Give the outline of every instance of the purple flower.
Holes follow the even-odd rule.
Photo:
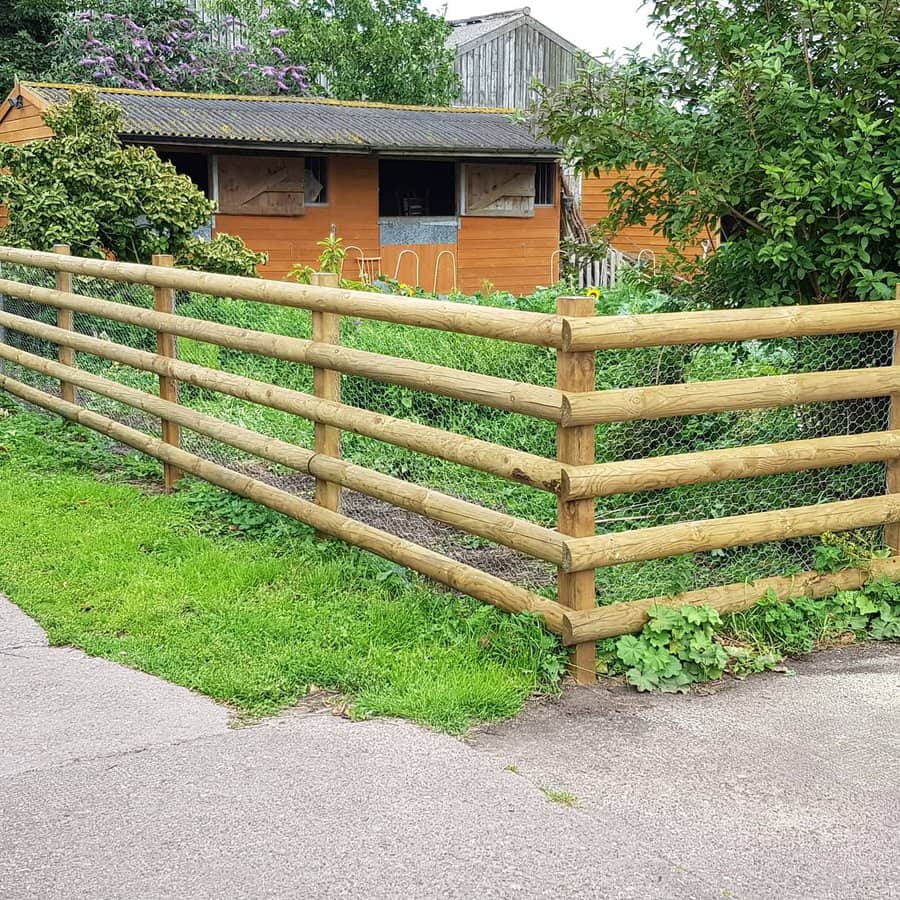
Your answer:
[[[274,38],[284,35],[289,33],[290,29],[281,27],[270,30],[270,35]]]
[[[277,46],[273,45],[271,49],[274,54],[281,60],[283,61],[287,59],[287,57],[283,50]]]

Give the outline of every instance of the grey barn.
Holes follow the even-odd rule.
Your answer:
[[[520,109],[528,105],[534,95],[531,86],[533,78],[553,88],[575,77],[579,49],[531,16],[529,7],[451,21],[453,29],[446,44],[456,52],[455,68],[462,80],[462,92],[459,103],[464,106]]]

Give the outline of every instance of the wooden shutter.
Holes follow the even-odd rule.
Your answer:
[[[535,191],[535,165],[466,165],[465,170],[465,216],[522,217],[534,217]]]
[[[223,214],[275,216],[295,216],[304,214],[304,159],[300,157],[264,157],[223,155],[218,157],[218,190],[219,212]]]

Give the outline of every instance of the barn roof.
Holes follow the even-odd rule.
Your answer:
[[[464,18],[451,21],[452,30],[445,44],[450,48],[456,50],[468,49],[472,45],[486,39],[492,39],[501,33],[524,24],[540,33],[573,54],[580,53],[579,48],[530,15],[531,11],[528,6],[518,9]]]
[[[477,156],[505,156],[557,158],[561,152],[552,142],[534,136],[528,126],[513,121],[509,110],[401,106],[307,98],[259,97],[118,89],[95,89],[98,98],[121,106],[126,116],[123,137],[210,146],[277,147],[334,152]],[[43,106],[67,101],[75,85],[23,82],[19,87]]]

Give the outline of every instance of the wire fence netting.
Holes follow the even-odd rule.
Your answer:
[[[893,333],[877,332],[852,335],[607,351],[597,353],[597,390],[891,365]],[[598,463],[785,441],[882,431],[888,427],[888,397],[606,424],[596,427]],[[873,496],[885,491],[885,464],[871,463],[605,497],[597,499],[597,532],[606,533]],[[811,569],[818,538],[805,538],[614,566],[597,571],[598,599],[602,604]],[[549,349],[342,316],[341,345],[544,386],[556,385],[555,351]],[[369,379],[342,375],[342,401],[354,407],[409,420],[550,458],[555,456],[555,424]],[[351,462],[550,527],[556,524],[556,498],[548,493],[354,433],[343,432],[343,456]],[[348,515],[505,578],[552,594],[555,572],[553,567],[380,501],[345,490],[344,510]],[[179,315],[290,337],[311,338],[311,317],[309,311],[177,291],[176,306]],[[187,384],[180,385],[181,404],[259,433],[313,449],[314,424],[297,416]],[[314,391],[311,367],[179,337],[178,354],[181,360],[308,393]],[[246,473],[303,496],[312,497],[313,479],[248,455],[209,438],[184,429],[182,446],[203,458]],[[156,334],[150,330],[76,313],[75,331],[138,349],[156,351]],[[134,306],[152,308],[152,287],[73,276],[73,292]],[[79,351],[77,367],[155,395],[158,377]],[[160,421],[105,398],[79,389],[79,404],[159,437]],[[56,310],[6,295],[0,301],[7,312],[54,325]],[[0,341],[53,360],[58,352],[53,344],[7,329]],[[40,269],[3,265],[2,278],[53,287],[53,274]],[[58,394],[59,382],[5,362],[6,374],[44,390]],[[880,528],[855,531],[852,539],[869,547],[881,545]]]

